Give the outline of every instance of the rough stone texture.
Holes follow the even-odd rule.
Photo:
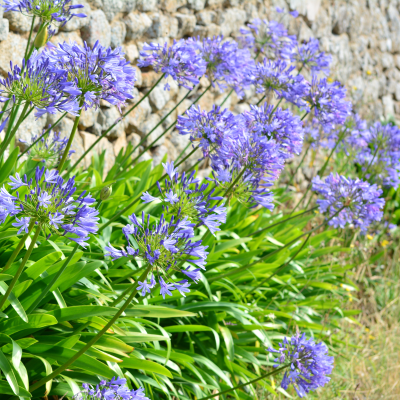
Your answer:
[[[190,36],[212,36],[222,34],[227,37],[235,37],[240,27],[256,18],[279,19],[283,16],[276,13],[276,6],[299,11],[299,17],[294,19],[285,15],[282,20],[289,26],[289,33],[299,35],[301,41],[314,37],[320,40],[322,50],[332,54],[333,62],[329,78],[344,83],[355,108],[365,118],[378,119],[392,116],[400,122],[400,0],[180,0],[73,0],[74,4],[83,4],[87,18],[73,18],[51,39],[54,44],[71,40],[82,45],[84,39],[92,46],[98,39],[102,45],[122,46],[128,60],[135,65],[139,57],[139,52],[145,42],[154,42],[162,44]],[[108,168],[111,168],[120,149],[130,143],[136,147],[142,139],[177,103],[187,93],[187,89],[179,88],[169,77],[170,91],[164,92],[164,81],[96,147],[97,153],[106,148]],[[5,13],[0,7],[0,74],[5,75],[9,70],[9,61],[20,63],[24,53],[31,21],[19,13]],[[118,110],[103,101],[98,111],[91,110],[83,113],[79,125],[81,133],[74,144],[78,152],[86,148],[120,116]],[[154,165],[158,164],[166,154],[170,160],[176,158],[189,144],[188,137],[183,137],[176,131],[171,131],[140,159],[144,160],[154,157]],[[202,78],[198,89],[193,91],[150,137],[145,144],[150,143],[186,109],[209,84],[207,78]],[[125,111],[151,89],[161,75],[148,68],[140,70],[136,66],[137,76],[135,100],[131,101]],[[240,99],[234,94],[223,104],[236,114],[249,110],[249,104],[256,104],[260,97],[252,89],[246,90],[244,99]],[[203,109],[210,110],[213,104],[220,104],[226,97],[213,87],[197,103]],[[40,133],[43,123],[30,117],[24,124],[25,129],[22,135],[28,136],[32,133]],[[60,129],[66,134],[72,125],[72,119],[65,119]],[[198,159],[199,153],[193,155],[186,166]],[[55,120],[57,116],[50,116],[47,122]],[[91,155],[84,161],[89,165]],[[191,151],[190,145],[185,154]]]

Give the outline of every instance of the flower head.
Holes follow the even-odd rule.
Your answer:
[[[33,135],[31,139],[31,144],[35,143],[27,153],[30,159],[34,161],[46,163],[45,164],[48,169],[56,168],[62,156],[68,141],[68,138],[61,138],[59,132],[53,132],[49,131],[46,135],[42,136],[38,141],[36,135]],[[70,156],[75,150],[71,150],[68,155]],[[28,143],[20,139],[20,142],[28,144]],[[44,128],[43,133],[47,130]]]
[[[196,47],[192,41],[182,39],[175,42],[170,46],[166,43],[162,45],[156,43],[144,44],[143,49],[140,53],[141,58],[138,62],[138,66],[142,68],[152,66],[156,72],[160,72],[164,73],[167,79],[169,75],[180,85],[190,90],[199,83],[199,78],[206,73],[206,63],[200,55],[196,51]]]
[[[201,57],[205,61],[207,66],[206,74],[214,86],[214,80],[220,89],[224,90],[229,87],[235,90],[239,97],[244,97],[244,90],[250,85],[246,77],[254,67],[254,61],[248,49],[240,48],[238,44],[232,40],[223,40],[223,36],[201,39],[189,39],[188,41],[194,44],[197,48]]]
[[[74,177],[65,182],[59,175],[57,171],[36,167],[35,178],[28,181],[26,175],[22,179],[18,174],[11,176],[9,186],[17,192],[13,196],[3,187],[0,192],[0,218],[3,223],[8,216],[13,217],[17,215],[21,217],[13,225],[24,229],[33,220],[43,230],[44,234],[69,235],[69,239],[76,242],[85,247],[90,233],[95,234],[98,229],[98,211],[90,206],[95,201],[90,195],[86,196],[84,192],[78,196],[73,196],[76,190]]]
[[[297,47],[297,51],[294,53],[294,59],[298,61],[301,65],[301,67],[305,66],[309,68],[314,73],[318,72],[322,72],[326,74],[329,74],[330,65],[332,61],[332,56],[320,51],[319,46],[319,40],[312,37],[309,41]]]
[[[282,155],[284,159],[300,154],[303,146],[303,138],[304,134],[301,119],[297,116],[293,115],[289,110],[283,110],[280,108],[275,109],[272,105],[265,104],[259,107],[251,105],[251,110],[242,114],[248,129],[257,133],[258,135],[267,137],[269,139],[275,139],[280,146]]]
[[[160,197],[154,197],[145,192],[141,198],[146,204],[154,201],[163,203],[163,211],[168,215],[173,215],[179,218],[186,218],[192,223],[196,224],[197,227],[204,225],[210,230],[212,234],[220,230],[219,225],[226,222],[226,209],[222,206],[210,205],[213,200],[222,200],[223,197],[213,196],[214,188],[206,194],[209,184],[199,184],[199,180],[194,177],[194,170],[190,175],[182,174],[180,180],[177,172],[170,173],[169,178],[165,180],[165,189],[163,190],[157,181]],[[174,162],[163,164],[166,170],[170,172]]]
[[[140,388],[136,390],[130,389],[126,386],[126,378],[117,378],[113,377],[110,382],[103,380],[98,383],[95,387],[89,384],[85,383],[82,384],[82,391],[73,397],[74,400],[149,400],[149,398],[145,397],[144,389]]]
[[[92,48],[85,43],[83,47],[73,42],[68,43],[64,42],[56,47],[48,47],[44,52],[45,56],[50,60],[52,70],[57,71],[64,75],[65,79],[62,85],[64,91],[72,94],[76,96],[81,96],[85,109],[93,107],[98,107],[102,99],[119,108],[124,105],[127,99],[133,99],[133,94],[134,82],[136,81],[135,70],[125,59],[121,48],[112,49],[103,47],[97,41]]]
[[[83,18],[87,16],[82,13],[76,13],[73,11],[84,7],[83,5],[75,4],[76,5],[71,4],[71,0],[4,0],[3,6],[6,12],[11,11],[21,12],[23,14],[31,17],[35,16],[41,19],[43,22],[48,23],[56,21],[62,26],[66,24],[71,18],[76,17]]]
[[[279,351],[269,347],[270,352],[277,354],[274,367],[276,368],[282,364],[289,366],[289,371],[285,372],[281,385],[284,390],[288,389],[289,385],[293,385],[299,397],[303,397],[311,391],[323,386],[330,381],[328,375],[332,374],[334,357],[328,356],[328,349],[323,342],[317,343],[311,338],[307,340],[305,334],[300,335],[298,334],[289,339],[285,337],[282,343],[279,343]]]
[[[380,221],[383,215],[382,209],[385,203],[384,199],[380,197],[383,191],[376,186],[358,179],[353,180],[340,175],[332,173],[323,180],[319,177],[314,178],[312,189],[324,198],[316,200],[321,213],[326,213],[329,218],[328,224],[337,227],[344,228],[346,224],[352,224],[365,232],[370,224],[376,221]]]
[[[269,59],[273,60],[282,59],[290,59],[296,45],[297,41],[295,36],[288,35],[287,29],[280,23],[276,21],[270,21],[258,19],[254,19],[246,28],[241,28],[240,31],[242,35],[239,39],[243,45],[253,49],[257,53],[262,53]]]
[[[201,245],[201,241],[192,242],[191,238],[195,235],[193,229],[195,225],[186,218],[178,219],[171,217],[171,221],[167,222],[162,214],[159,220],[150,226],[150,214],[146,219],[143,212],[140,222],[133,213],[129,218],[131,224],[126,225],[122,230],[125,236],[128,245],[125,249],[118,250],[110,245],[105,247],[106,255],[116,259],[123,257],[128,257],[134,259],[139,259],[145,262],[151,267],[152,276],[149,284],[147,279],[143,282],[140,282],[138,288],[143,295],[156,285],[156,279],[160,286],[160,295],[171,295],[172,290],[183,290],[181,286],[184,285],[185,291],[189,285],[186,285],[187,281],[171,281],[171,275],[180,271],[181,265],[185,263],[189,263],[189,271],[191,264],[204,269],[207,256],[206,247]],[[134,240],[130,240],[131,235]]]
[[[191,143],[199,141],[205,157],[206,157],[215,152],[215,149],[221,146],[225,137],[237,126],[237,120],[231,112],[227,109],[221,110],[221,108],[214,105],[211,111],[207,112],[194,105],[186,111],[185,116],[178,116],[178,122],[176,127],[181,135],[190,135]]]
[[[39,54],[36,49],[28,61],[23,60],[22,68],[17,65],[10,63],[11,71],[5,79],[0,79],[0,102],[11,100],[15,103],[29,104],[37,109],[36,116],[39,117],[45,113],[68,112],[76,116],[79,106],[76,97],[77,93],[69,92],[65,91],[66,78],[63,71],[52,68],[49,60],[43,53]]]

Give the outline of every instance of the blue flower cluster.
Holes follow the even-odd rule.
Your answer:
[[[328,356],[328,349],[323,342],[317,343],[311,338],[307,340],[305,334],[301,335],[297,334],[289,339],[285,337],[282,343],[279,343],[279,351],[269,347],[268,351],[277,354],[274,367],[276,368],[281,365],[287,365],[290,370],[285,372],[281,385],[286,391],[291,383],[293,385],[299,397],[304,398],[308,392],[316,390],[318,387],[322,387],[330,381],[328,375],[332,374],[334,357]]]
[[[0,222],[4,223],[8,217],[15,217],[15,221],[12,225],[19,228],[18,234],[24,231],[26,234],[32,220],[46,235],[74,235],[67,238],[84,247],[88,247],[89,234],[97,234],[98,226],[98,211],[92,205],[95,201],[90,194],[86,196],[85,191],[75,198],[73,196],[76,190],[74,177],[65,182],[59,175],[57,170],[47,170],[37,167],[35,173],[35,178],[28,181],[26,174],[22,179],[18,173],[10,177],[11,182],[7,183],[16,194],[10,194],[4,186],[0,190]]]
[[[82,385],[83,390],[79,393],[74,396],[74,400],[150,400],[145,395],[143,387],[136,390],[130,389],[126,386],[126,378],[117,378],[113,377],[110,382],[103,380],[100,381],[99,384],[94,387],[90,384],[84,383]]]

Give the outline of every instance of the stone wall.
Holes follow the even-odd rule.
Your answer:
[[[347,87],[354,104],[364,117],[373,118],[400,116],[400,0],[339,0],[335,1],[311,0],[264,1],[260,0],[72,0],[83,5],[88,18],[82,19],[74,18],[51,39],[54,43],[71,40],[82,44],[85,40],[92,46],[98,39],[103,46],[122,46],[129,61],[136,64],[142,44],[147,41],[163,42],[190,36],[211,36],[221,34],[234,37],[240,27],[254,18],[282,18],[275,11],[275,6],[299,10],[300,16],[296,19],[287,16],[291,33],[298,34],[302,41],[312,36],[320,39],[323,49],[333,55],[333,68],[330,78],[342,81]],[[143,103],[100,142],[96,151],[106,150],[107,169],[112,166],[118,152],[130,142],[135,144],[159,122],[188,91],[178,88],[171,82],[171,91],[164,91],[162,82]],[[0,73],[5,75],[9,68],[9,61],[20,62],[24,52],[30,27],[30,19],[18,13],[4,13],[0,10]],[[75,160],[105,130],[120,116],[118,110],[103,103],[100,110],[84,112],[79,125],[80,133],[73,144]],[[188,145],[187,139],[174,131],[161,139],[142,159],[153,157],[155,165],[167,154],[172,160]],[[56,120],[58,116],[51,116],[46,120],[42,118],[37,121],[31,115],[19,131],[18,136],[27,140],[32,133],[39,134],[44,126]],[[135,101],[141,98],[157,80],[157,73],[137,70],[137,88]],[[242,101],[233,94],[224,105],[238,113],[248,108],[248,104],[258,101],[250,89]],[[225,96],[215,90],[211,90],[199,101],[200,107],[209,109],[214,103],[220,103]],[[177,111],[182,114],[209,82],[203,77],[200,88],[181,103]],[[66,117],[59,126],[63,135],[68,135],[74,121]],[[173,112],[163,124],[164,128],[175,120],[177,113]],[[147,139],[148,144],[164,130],[160,127]],[[90,163],[91,154],[84,162]]]

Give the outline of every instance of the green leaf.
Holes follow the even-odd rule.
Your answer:
[[[9,295],[7,300],[8,300],[14,309],[23,321],[28,322],[28,318],[24,309],[18,299],[12,291]],[[0,291],[2,295],[4,295],[8,289],[8,285],[3,282],[0,281]]]
[[[18,232],[18,229],[8,229],[8,230],[1,232],[0,233],[0,240],[5,239],[12,237],[16,237]]]
[[[6,394],[9,395],[14,395],[15,393],[11,387],[10,387],[9,383],[4,381],[0,381],[0,393],[4,395]],[[32,395],[25,389],[23,387],[19,386],[18,387],[18,392],[20,397],[26,397],[31,398]]]
[[[231,362],[235,361],[234,360],[235,355],[234,344],[231,332],[230,331],[227,327],[220,326],[219,328],[225,343],[226,347],[228,351],[229,357]]]
[[[171,378],[173,378],[173,377],[170,371],[166,368],[152,361],[143,360],[131,358],[127,359],[124,359],[120,366],[126,368],[143,370],[147,372],[151,372],[156,373],[167,376]]]
[[[171,318],[188,317],[192,317],[196,316],[196,314],[189,312],[171,308],[161,306],[145,305],[136,305],[131,308],[124,311],[127,316],[136,316],[137,311],[146,311],[146,317],[157,318]]]
[[[13,371],[11,365],[8,360],[5,356],[3,352],[0,349],[0,368],[12,389],[12,390],[15,395],[19,395],[19,386],[17,380]]]
[[[118,309],[113,307],[97,306],[86,305],[84,306],[74,306],[61,309],[54,310],[47,313],[49,315],[53,315],[57,320],[59,322],[74,320],[95,316],[111,316],[115,315]]]
[[[29,323],[25,322],[19,317],[10,318],[10,320],[0,321],[0,332],[5,333],[3,334],[11,335],[17,332],[28,329],[35,329],[57,324],[57,320],[53,316],[45,314],[32,314],[29,319]]]
[[[22,281],[28,279],[35,280],[45,271],[61,258],[63,254],[60,250],[55,252],[51,252],[33,264],[22,273],[20,280]]]
[[[2,167],[1,165],[0,172],[0,183],[2,183],[6,180],[7,180],[14,166],[18,156],[19,152],[19,147],[16,147],[13,152],[9,155],[6,161]]]

